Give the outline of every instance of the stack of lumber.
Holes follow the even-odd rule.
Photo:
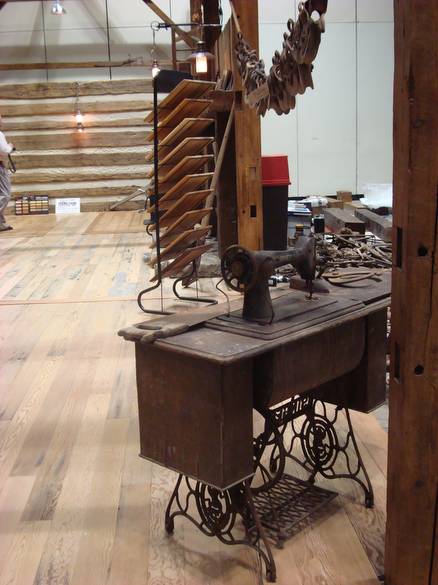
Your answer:
[[[14,155],[17,171],[13,178],[13,198],[25,195],[48,195],[53,209],[54,198],[80,197],[82,210],[106,210],[114,200],[146,186],[149,167],[145,158],[147,144],[147,125],[145,117],[152,108],[151,79],[114,80],[116,81],[16,84],[0,84],[0,112],[3,118],[4,130],[8,140],[16,145],[17,151]],[[81,133],[76,126],[75,113],[78,106],[84,117],[84,129]],[[141,201],[131,206],[143,205]]]
[[[366,230],[372,233],[385,242],[391,242],[392,236],[392,221],[379,215],[366,207],[362,202],[353,200],[351,192],[343,191],[338,191],[336,198],[329,198],[328,203],[328,207],[324,210],[325,224],[329,231],[336,233],[341,233],[347,230],[360,234],[365,234]]]
[[[160,227],[161,261],[170,262],[162,271],[162,277],[175,277],[189,264],[200,257],[210,247],[203,242],[211,227],[208,223],[211,207],[212,191],[209,187],[213,175],[214,157],[211,151],[214,138],[213,119],[207,114],[212,102],[205,97],[216,85],[212,82],[193,80],[183,80],[160,104],[158,110],[158,180]],[[153,195],[155,190],[153,168],[147,176],[152,180],[148,190],[148,195]],[[153,130],[147,138],[148,143],[154,143],[154,134]],[[146,123],[153,123],[153,111],[146,118]],[[147,156],[147,162],[153,162],[153,150]],[[151,205],[149,210],[153,215],[156,211],[156,205]],[[156,255],[151,258],[152,264],[156,264]]]

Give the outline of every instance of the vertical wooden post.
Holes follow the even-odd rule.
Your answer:
[[[204,19],[204,24],[219,24],[220,20],[219,13],[219,4],[218,0],[202,0]],[[201,37],[205,42],[207,51],[214,53],[214,46],[216,41],[220,34],[220,27],[206,27],[202,29]],[[214,60],[210,60],[208,64],[208,74],[207,79],[215,81],[217,76],[216,64]]]
[[[236,170],[235,122],[230,133],[223,163],[216,187],[217,199],[217,227],[218,251],[220,258],[230,245],[238,244],[237,213],[237,187]],[[233,45],[232,22],[230,18],[216,44],[215,50],[217,61],[218,72],[220,77],[227,72],[233,71]],[[215,135],[218,150],[222,143],[229,116],[229,112],[216,112]]]
[[[242,100],[241,108],[236,109],[235,117],[235,144],[237,191],[238,235],[239,244],[254,250],[263,249],[263,215],[261,177],[261,136],[260,119],[255,110],[246,105]],[[257,52],[259,47],[258,36],[258,3],[245,0],[234,0],[233,2],[243,36]],[[233,60],[234,87],[237,91],[241,90],[241,82],[234,53]],[[237,38],[233,25],[233,40],[231,49],[233,53]]]
[[[205,24],[219,24],[220,20],[219,11],[219,4],[218,0],[203,0],[204,20]],[[220,35],[221,31],[220,27],[205,28],[203,36],[205,41],[207,50],[213,53],[215,44]]]
[[[387,526],[385,572],[385,585],[438,585],[438,579],[438,511],[438,152],[438,2],[431,0],[395,0],[394,165],[394,255],[391,348],[391,362]]]

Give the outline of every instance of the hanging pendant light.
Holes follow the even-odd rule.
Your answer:
[[[152,63],[152,67],[151,74],[152,72],[152,76],[154,79],[159,72],[160,72],[160,68],[156,59],[154,59]]]
[[[208,72],[208,61],[215,58],[212,54],[206,50],[205,41],[198,41],[197,44],[196,51],[190,55],[189,60],[195,63],[195,72],[199,74],[206,73]]]
[[[156,45],[156,31],[159,30],[159,24],[157,21],[153,21],[150,25],[152,31],[153,41],[153,45],[150,54],[152,61],[152,66],[151,70],[152,78],[156,77],[160,71],[160,69],[156,55],[157,48]]]
[[[79,82],[76,82],[76,93],[75,108],[74,113],[76,124],[77,129],[80,133],[84,131],[84,117],[80,110],[79,103],[79,93],[80,87]]]
[[[84,125],[83,124],[84,120],[84,116],[83,115],[78,108],[75,115],[75,117],[77,128],[81,133],[84,129]]]
[[[67,13],[62,3],[61,0],[53,0],[51,10],[51,14],[60,16]]]

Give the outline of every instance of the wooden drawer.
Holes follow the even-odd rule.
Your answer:
[[[252,475],[253,455],[252,438],[252,368],[250,359],[237,364],[222,366],[160,349],[153,346],[136,343],[136,363],[140,434],[141,456],[167,467],[221,489],[226,488]]]

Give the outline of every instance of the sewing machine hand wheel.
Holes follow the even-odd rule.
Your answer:
[[[250,251],[238,245],[230,246],[225,252],[221,261],[221,270],[224,281],[230,288],[238,292],[244,293],[244,300],[242,313],[243,319],[264,323],[271,322],[274,316],[273,307],[269,291],[268,280],[276,268],[289,263],[293,265],[301,277],[307,281],[313,280],[315,272],[315,243],[313,237],[305,236],[299,236],[294,248],[280,251]]]
[[[257,276],[257,272],[250,254],[246,249],[238,245],[232,245],[227,249],[222,258],[221,263],[221,270],[225,283],[233,290],[239,292],[243,292],[251,288],[256,282]]]

